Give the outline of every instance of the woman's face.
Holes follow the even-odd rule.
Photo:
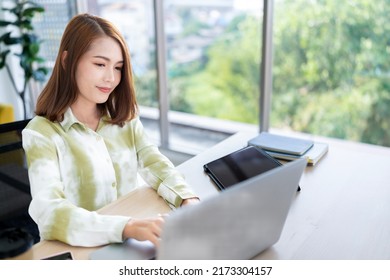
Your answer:
[[[89,104],[94,105],[106,102],[109,96],[121,80],[121,73],[123,65],[123,57],[120,45],[113,39],[109,37],[102,37],[95,40],[91,45],[88,51],[81,56],[76,71],[76,81],[78,88],[77,102],[81,102],[85,105]]]

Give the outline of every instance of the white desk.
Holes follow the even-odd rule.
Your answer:
[[[300,183],[302,191],[298,193],[293,203],[279,242],[268,250],[256,257],[260,259],[390,259],[390,149],[381,147],[325,138],[313,138],[315,140],[329,143],[329,152],[314,166],[307,166]],[[177,167],[202,198],[217,194],[218,190],[213,185],[207,175],[203,173],[202,165],[230,152],[246,146],[247,140],[256,135],[249,133],[239,133]]]
[[[257,259],[390,259],[390,149],[381,147],[323,138],[315,138],[314,140],[329,142],[329,153],[315,166],[306,168],[300,183],[302,190],[295,198],[279,242],[264,252],[258,255]],[[203,171],[203,164],[245,146],[248,140],[253,137],[255,133],[238,133],[177,167],[203,200],[218,194],[218,190]],[[110,214],[118,214],[142,217],[148,216],[169,211],[168,206],[149,188],[141,188],[123,197],[116,202],[104,208],[100,212]],[[89,248],[73,247],[60,242],[50,241],[44,241],[37,244],[29,251],[17,257],[17,259],[39,259],[51,254],[69,249],[77,259],[88,259],[89,253],[97,248]],[[144,203],[145,199],[150,203]]]

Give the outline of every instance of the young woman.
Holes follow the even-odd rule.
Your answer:
[[[124,39],[117,29],[109,22],[101,18],[87,14],[81,14],[73,18],[65,29],[52,75],[37,101],[36,114],[23,132],[23,146],[27,156],[32,197],[29,213],[38,225],[41,238],[49,240],[58,240],[76,246],[94,246],[123,241],[126,237],[141,240],[149,240],[157,246],[164,218],[158,216],[147,219],[138,219],[122,216],[112,216],[97,214],[96,210],[112,202],[137,187],[137,173],[141,175],[147,184],[153,187],[172,208],[197,202],[197,198],[169,160],[158,151],[157,147],[149,142],[137,114],[137,106],[129,53]]]

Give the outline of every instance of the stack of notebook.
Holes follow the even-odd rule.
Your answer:
[[[270,155],[275,158],[286,160],[294,160],[303,157],[307,159],[309,165],[314,165],[325,155],[328,150],[328,144],[324,143],[316,142],[309,140],[297,138],[278,135],[265,132],[263,132],[254,138],[248,141],[248,145],[255,146],[259,147],[263,149]]]

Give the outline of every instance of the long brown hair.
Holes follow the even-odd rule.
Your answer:
[[[111,94],[106,102],[98,105],[103,115],[109,115],[113,124],[123,125],[125,121],[133,119],[137,113],[137,105],[129,52],[125,40],[115,26],[108,21],[102,18],[88,14],[81,14],[72,18],[65,29],[51,77],[42,92],[38,98],[36,109],[36,114],[45,117],[51,121],[62,121],[64,114],[68,107],[76,101],[78,92],[75,74],[78,63],[82,55],[87,51],[94,40],[103,36],[109,36],[118,42],[121,48],[124,62],[122,69],[121,81]],[[67,53],[63,66],[61,56],[66,51]]]

